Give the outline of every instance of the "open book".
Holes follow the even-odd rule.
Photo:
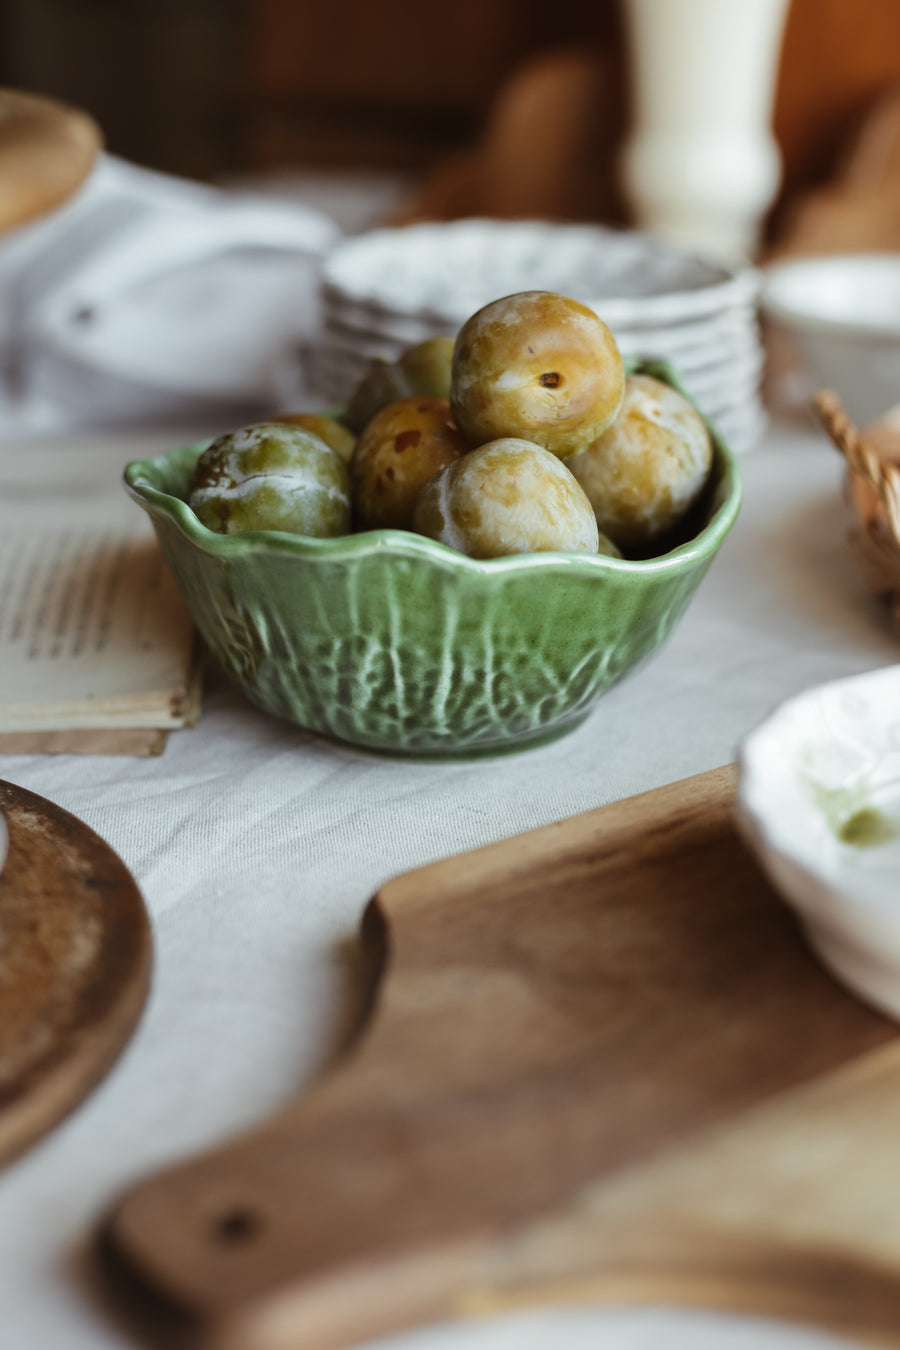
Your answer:
[[[199,714],[199,685],[192,623],[144,515],[126,496],[121,484],[122,449],[76,443],[49,448],[0,446],[0,752],[21,753],[42,750],[86,750],[101,753],[155,753],[163,747],[168,730],[190,724]]]

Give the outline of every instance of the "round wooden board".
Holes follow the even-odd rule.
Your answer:
[[[88,114],[50,99],[20,91],[0,89],[0,234],[17,228],[54,210],[72,197],[89,175],[102,144],[102,135],[96,123]]]
[[[149,986],[152,946],[149,922],[139,890],[124,864],[103,840],[74,816],[36,795],[0,779],[0,805],[8,826],[9,850],[0,875],[0,1165],[20,1153],[70,1111],[107,1072],[128,1039],[141,1013]]]

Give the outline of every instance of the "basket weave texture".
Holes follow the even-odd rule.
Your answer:
[[[849,542],[860,565],[866,586],[872,593],[889,598],[896,624],[900,627],[900,425],[874,423],[860,430],[849,420],[836,392],[823,389],[813,397],[813,407],[834,444],[846,461],[848,494],[854,510],[855,521],[849,532]]]

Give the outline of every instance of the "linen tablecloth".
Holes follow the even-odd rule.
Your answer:
[[[812,684],[894,662],[900,647],[883,607],[866,595],[846,546],[839,460],[822,435],[806,424],[781,423],[742,464],[746,492],[743,513],[675,634],[655,657],[602,699],[587,724],[564,740],[524,755],[467,764],[420,764],[376,760],[339,749],[260,713],[213,675],[199,726],[173,735],[161,759],[2,756],[0,776],[50,798],[86,821],[121,854],[143,891],[153,921],[157,968],[148,1009],[131,1044],[106,1080],[68,1120],[0,1175],[0,1344],[13,1350],[133,1350],[138,1343],[114,1315],[94,1282],[89,1255],[96,1222],[120,1190],[155,1168],[204,1149],[261,1119],[327,1067],[353,1025],[355,984],[347,952],[366,901],[384,880],[402,871],[729,762],[741,737],[780,700]],[[378,1343],[408,1350],[529,1350],[547,1343],[618,1350],[781,1350],[837,1344],[819,1336],[749,1319],[656,1310],[546,1311],[495,1321],[430,1328]],[[142,440],[110,443],[110,472],[151,448]]]

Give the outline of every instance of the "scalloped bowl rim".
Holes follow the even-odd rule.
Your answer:
[[[327,561],[349,560],[389,551],[392,556],[427,559],[440,566],[477,576],[539,568],[585,568],[590,571],[641,574],[678,569],[713,554],[727,535],[737,515],[741,499],[740,477],[733,454],[713,431],[714,452],[723,473],[724,494],[720,503],[698,534],[661,556],[635,560],[615,558],[607,555],[558,552],[528,553],[493,559],[473,559],[438,542],[409,531],[393,529],[370,530],[327,539],[278,531],[249,531],[228,536],[205,528],[184,500],[155,486],[151,479],[175,457],[190,449],[202,450],[209,442],[179,447],[155,458],[133,461],[126,466],[123,479],[131,496],[143,505],[152,506],[168,515],[191,541],[204,552],[225,559],[252,553],[268,553]]]

